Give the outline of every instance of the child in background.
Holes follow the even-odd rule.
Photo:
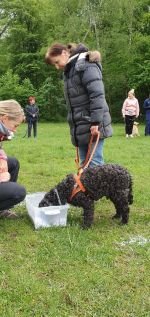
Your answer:
[[[37,137],[37,126],[39,111],[39,109],[35,103],[35,98],[34,96],[30,96],[28,99],[28,104],[25,109],[26,119],[26,120],[28,124],[28,138],[32,136],[31,135],[32,128],[33,126],[33,133],[34,137]]]

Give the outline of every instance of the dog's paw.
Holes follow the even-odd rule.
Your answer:
[[[127,225],[128,224],[128,220],[122,220],[120,224],[121,225]]]
[[[112,219],[120,219],[121,217],[121,215],[120,215],[116,213],[116,214],[112,216]]]
[[[82,230],[89,230],[92,226],[92,224],[82,224],[81,227]]]

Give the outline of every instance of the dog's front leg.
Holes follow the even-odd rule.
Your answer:
[[[87,228],[91,227],[92,223],[93,223],[94,215],[94,201],[91,197],[80,191],[80,192],[76,194],[73,198],[71,202],[72,205],[77,206],[83,208],[83,219],[82,226],[83,228]]]
[[[82,227],[86,229],[86,228],[90,228],[93,223],[94,217],[94,201],[90,201],[88,200],[86,205],[84,206],[83,207],[83,222]]]

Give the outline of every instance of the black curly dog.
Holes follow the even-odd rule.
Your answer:
[[[94,216],[94,201],[98,200],[104,196],[112,201],[116,209],[116,213],[112,218],[121,218],[122,224],[127,224],[129,217],[129,204],[132,204],[133,200],[132,189],[132,181],[131,176],[127,170],[127,169],[115,164],[103,164],[105,165],[85,169],[81,175],[80,179],[83,185],[86,189],[85,193],[81,191],[79,192],[69,201],[72,192],[75,185],[73,174],[68,175],[65,179],[47,193],[46,193],[44,197],[39,204],[39,207],[53,205],[59,205],[59,196],[62,205],[68,202],[75,206],[82,207],[84,212],[83,213],[83,227],[89,227],[92,225]]]

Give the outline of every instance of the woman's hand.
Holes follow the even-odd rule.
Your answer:
[[[91,126],[90,130],[91,132],[92,137],[93,136],[97,136],[99,132],[98,128],[99,130],[99,126]]]
[[[0,160],[0,182],[8,182],[10,179],[10,175],[8,171],[8,167],[7,160],[1,159]]]
[[[0,160],[0,173],[8,172],[8,167],[7,160],[1,159]]]
[[[8,182],[10,180],[10,176],[9,172],[2,172],[4,173],[0,173],[0,182]]]

